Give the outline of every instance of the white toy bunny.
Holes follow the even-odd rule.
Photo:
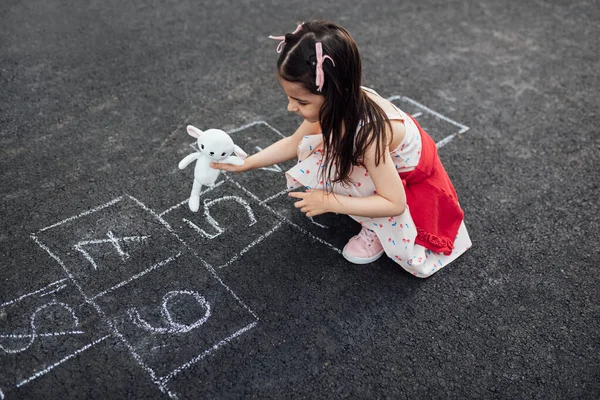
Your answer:
[[[213,186],[222,170],[210,168],[210,163],[215,162],[242,166],[247,155],[239,146],[235,145],[230,136],[224,131],[217,129],[209,129],[204,132],[191,125],[187,125],[187,131],[190,136],[197,138],[198,152],[190,154],[180,161],[178,167],[182,170],[195,160],[197,160],[194,172],[194,180],[189,203],[190,210],[194,212],[198,211],[200,192],[203,185],[208,186]],[[237,156],[231,156],[232,151]]]

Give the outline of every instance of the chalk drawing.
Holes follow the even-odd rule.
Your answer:
[[[32,345],[37,337],[50,337],[68,335],[81,334],[84,332],[75,330],[74,331],[52,332],[38,333],[37,331],[36,320],[39,314],[51,307],[62,307],[68,311],[73,319],[73,328],[77,328],[79,325],[79,320],[71,307],[63,303],[53,301],[43,305],[35,310],[30,317],[30,322],[31,334],[6,334],[0,335],[0,338],[17,339],[29,338],[29,341],[23,346],[15,348],[10,348],[0,344],[0,349],[9,354],[13,354],[25,351]]]
[[[232,130],[231,130],[227,133],[232,134],[238,132],[253,126],[259,125],[263,125],[267,127],[276,133],[283,138],[287,137],[284,135],[278,130],[269,124],[265,121],[261,120],[258,121],[255,121],[241,126]]]
[[[119,238],[115,237],[111,230],[107,232],[108,239],[101,239],[81,241],[74,245],[75,249],[83,254],[86,259],[91,263],[96,271],[99,267],[91,256],[83,247],[91,245],[108,243],[112,244],[119,255],[124,262],[130,255],[124,251],[121,246],[121,242],[141,242],[149,238],[151,236],[137,236],[125,237]]]
[[[470,128],[451,119],[439,113],[416,101],[405,96],[398,95],[394,95],[386,99],[390,101],[398,100],[405,101],[418,107],[430,114],[455,126],[459,128],[459,131],[447,136],[436,143],[438,149],[444,146],[453,140],[456,136],[464,133],[470,129]]]
[[[157,215],[160,217],[182,206],[183,205],[188,204],[189,199],[187,199],[183,201],[174,206],[171,207],[159,214]],[[207,189],[201,192],[200,192],[199,196],[203,196],[202,195],[211,191],[222,185],[225,181],[222,180],[218,182],[211,186],[207,187]]]
[[[234,201],[243,206],[248,216],[249,220],[248,226],[254,225],[257,221],[252,209],[248,203],[245,200],[238,196],[226,196],[212,200],[204,199],[204,215],[209,224],[216,230],[216,234],[211,234],[205,231],[189,220],[185,218],[181,219],[198,233],[209,239],[213,239],[219,236],[225,231],[213,217],[210,212],[210,208],[214,205],[223,201]]]
[[[292,190],[290,189],[286,189],[269,197],[259,202],[259,205],[262,205],[282,195],[286,194]]]
[[[236,337],[237,337],[251,329],[257,326],[257,322],[254,322],[237,331],[233,334],[222,340],[210,348],[180,367],[176,369],[161,379],[161,383],[165,384],[169,381],[175,376],[199,361],[216,350],[229,342]]]
[[[45,293],[40,295],[40,297],[51,292],[46,292],[50,289],[54,289],[54,286],[61,284],[63,282],[68,280],[68,278],[64,278],[51,283],[48,285],[36,291],[20,296],[20,297],[10,301],[0,304],[0,308],[13,304],[20,301],[25,298],[41,293]]]
[[[263,204],[264,207],[279,218],[302,233],[319,242],[325,245],[340,254],[342,253],[342,251],[326,241],[314,235],[291,221],[278,213],[274,209],[267,205]],[[251,192],[231,178],[227,177],[226,178],[249,196],[256,200],[258,203],[261,200]]]
[[[40,233],[71,221],[82,217],[91,214],[115,204],[123,200],[123,195],[109,202],[92,209],[58,222],[47,227],[41,229],[37,232]]]
[[[0,400],[4,400],[5,396],[2,390],[1,389],[0,387]]]
[[[93,296],[88,300],[94,300],[107,294],[121,287],[126,285],[148,273],[169,263],[181,256],[181,251],[175,255],[155,264],[148,268],[136,274],[114,286]]]
[[[141,317],[137,309],[133,308],[128,311],[128,315],[136,326],[146,330],[161,334],[177,334],[186,333],[204,324],[211,314],[211,309],[210,305],[205,299],[205,298],[195,291],[170,291],[163,298],[161,312],[162,318],[170,325],[166,328],[158,327],[153,327]],[[194,323],[190,324],[184,324],[174,321],[168,306],[169,301],[176,296],[181,296],[183,295],[192,296],[205,311],[204,315]]]
[[[259,243],[261,242],[269,236],[274,232],[284,223],[280,221],[270,230],[264,234],[260,236],[247,246],[243,249],[230,260],[226,263],[217,267],[218,269],[226,267],[230,265],[236,261],[244,254]]]
[[[24,380],[20,382],[16,385],[17,388],[22,386],[46,374],[61,364],[94,346],[100,343],[112,335],[109,334],[77,350],[73,353],[68,355],[57,362],[46,368],[38,372]]]
[[[32,233],[31,238],[54,259],[63,269],[71,281],[79,291],[81,295],[96,311],[101,317],[103,321],[107,324],[114,335],[120,339],[127,348],[134,359],[143,370],[147,372],[153,382],[158,386],[160,391],[166,394],[172,399],[177,399],[177,396],[169,391],[158,379],[158,377],[152,369],[146,365],[142,358],[129,343],[126,339],[116,328],[111,320],[97,303],[87,298],[84,289],[60,258],[52,252],[50,248],[40,241],[36,235]],[[81,216],[86,215],[114,204],[123,199],[121,196],[118,200],[114,200],[104,205],[80,214]],[[71,217],[61,222],[63,223],[74,219],[77,217]],[[24,380],[21,385],[29,382],[31,380]],[[39,231],[40,232],[51,228],[49,227]],[[58,223],[51,226],[52,227],[62,224]]]
[[[212,267],[200,258],[195,258],[201,261],[205,268],[220,285],[244,308],[251,314],[255,321],[244,326],[199,355],[163,376],[159,376],[154,369],[145,362],[143,357],[117,328],[114,321],[110,318],[94,299],[125,285],[154,269],[171,262],[172,258],[159,263],[91,298],[86,293],[80,282],[76,280],[73,274],[57,254],[39,239],[38,234],[52,228],[73,220],[79,217],[93,213],[115,204],[125,199],[131,200],[151,215],[170,233],[189,250],[192,250],[179,236],[168,223],[155,212],[133,197],[126,195],[103,205],[42,229],[36,234],[32,234],[31,238],[59,264],[86,302],[93,307],[112,333],[100,340],[112,335],[116,337],[125,345],[129,352],[140,368],[147,372],[151,380],[158,386],[159,390],[174,400],[178,396],[165,385],[174,375],[188,368],[229,341],[257,325],[258,317],[218,276]],[[21,382],[17,386],[21,386],[40,376],[59,364],[64,362],[97,343],[95,342],[60,360],[60,362]],[[174,321],[171,317],[172,326],[182,331],[197,326],[202,320],[187,325]],[[241,205],[246,209],[251,224],[257,221],[251,209],[247,210],[242,200]],[[179,257],[179,253],[173,258]],[[222,200],[232,200],[224,198]],[[180,205],[168,209],[170,210]],[[55,285],[50,288],[55,289]]]
[[[67,287],[67,286],[65,283],[57,288],[49,292],[41,294],[39,297],[43,297],[51,294],[56,293]]]

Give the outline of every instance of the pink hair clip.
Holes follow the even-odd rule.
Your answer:
[[[323,63],[325,59],[329,59],[332,63],[335,68],[335,63],[331,57],[327,55],[323,56],[322,42],[315,42],[316,56],[316,81],[317,91],[321,92],[324,84],[324,73],[322,67]]]
[[[270,35],[269,38],[271,39],[280,40],[280,42],[277,47],[276,51],[278,52],[276,53],[281,53],[286,43],[285,40],[285,35],[281,36],[274,36]],[[296,29],[292,34],[295,34],[301,31],[303,23],[302,23],[298,25]]]

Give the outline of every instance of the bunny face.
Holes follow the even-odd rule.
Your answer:
[[[215,129],[210,129],[206,131],[198,138],[197,143],[199,151],[209,158],[215,161],[219,161],[224,159],[231,155],[234,150],[234,142],[225,132]]]
[[[211,129],[204,131],[202,131],[190,125],[187,128],[188,133],[197,139],[198,148],[201,153],[210,159],[216,161],[220,161],[230,156],[232,152],[234,152],[236,146],[230,136],[225,132],[219,129]]]

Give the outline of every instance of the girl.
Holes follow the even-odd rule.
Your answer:
[[[271,38],[281,40],[276,50],[280,53],[277,63],[279,81],[288,99],[288,110],[305,119],[294,134],[247,158],[243,166],[214,163],[211,167],[233,172],[252,170],[298,157],[298,164],[286,173],[289,189],[306,186],[306,192],[290,192],[289,196],[299,199],[294,205],[309,217],[331,212],[349,215],[362,225],[362,230],[343,248],[343,255],[350,263],[365,264],[375,261],[384,253],[416,277],[428,277],[455,259],[469,248],[471,243],[463,221],[463,212],[459,206],[456,193],[439,159],[435,143],[413,118],[373,91],[361,86],[361,60],[356,43],[343,27],[329,21],[310,21],[299,24],[294,32]]]

